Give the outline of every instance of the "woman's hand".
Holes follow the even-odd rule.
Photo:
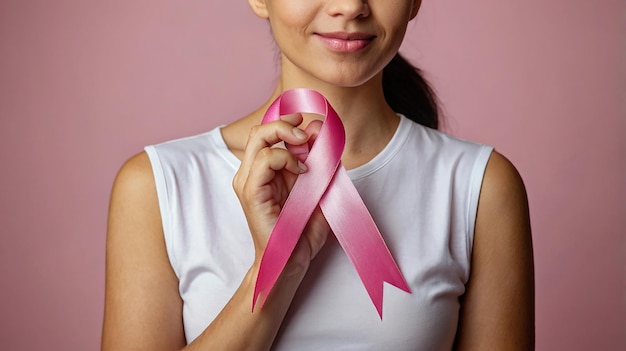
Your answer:
[[[299,157],[313,143],[321,125],[321,121],[314,121],[304,130],[297,127],[304,121],[300,114],[283,116],[281,120],[254,127],[250,133],[241,165],[233,180],[233,187],[241,203],[249,225],[255,246],[255,265],[259,265],[270,234],[281,210],[299,174],[306,172],[307,168]],[[328,225],[319,208],[317,208],[308,223],[287,265],[306,269],[325,242],[329,231]],[[273,146],[283,141],[295,152]]]

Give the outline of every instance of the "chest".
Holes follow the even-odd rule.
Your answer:
[[[331,237],[313,263],[298,291],[274,345],[274,350],[317,350],[324,349],[365,350],[369,349],[420,350],[440,350],[450,349],[456,330],[459,305],[458,298],[464,291],[464,271],[458,257],[463,248],[455,249],[458,240],[447,220],[429,216],[432,209],[426,208],[412,196],[409,203],[397,201],[400,195],[382,195],[374,193],[363,196],[412,291],[410,295],[391,286],[384,287],[383,320],[379,318],[354,268],[337,242]],[[201,333],[211,322],[231,297],[252,262],[253,250],[245,219],[236,198],[224,195],[220,199],[220,209],[230,208],[226,213],[203,219],[202,238],[185,246],[187,251],[178,255],[186,258],[178,271],[184,305],[185,330],[189,341]],[[449,217],[439,211],[441,218]]]

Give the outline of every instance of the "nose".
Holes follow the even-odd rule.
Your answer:
[[[367,0],[329,0],[327,10],[329,15],[334,17],[339,16],[343,16],[349,19],[353,19],[361,17],[366,17],[370,15],[370,9]]]

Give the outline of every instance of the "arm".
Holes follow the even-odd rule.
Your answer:
[[[155,184],[147,154],[143,153],[129,160],[121,169],[114,183],[110,204],[106,250],[106,275],[105,308],[102,342],[102,350],[170,350],[181,349],[185,344],[182,322],[182,304],[178,291],[178,281],[169,263],[165,246]]]
[[[182,319],[182,302],[178,292],[178,282],[168,260],[162,229],[156,189],[150,163],[145,152],[133,158],[122,167],[116,179],[112,193],[107,240],[107,259],[105,313],[102,343],[102,350],[248,350],[266,350],[270,348],[297,289],[308,268],[311,257],[320,249],[328,230],[321,214],[317,213],[317,219],[310,222],[292,257],[263,306],[251,313],[251,302],[260,259],[275,216],[281,204],[274,191],[266,191],[280,185],[278,174],[290,179],[280,193],[286,194],[300,169],[297,160],[285,150],[271,148],[279,139],[301,144],[307,140],[293,136],[293,126],[285,121],[260,128],[251,136],[244,161],[235,181],[235,188],[246,213],[257,251],[257,257],[238,289],[217,317],[198,338],[186,347]]]
[[[527,197],[522,180],[512,164],[500,154],[494,151],[487,165],[479,201],[472,256],[471,273],[466,292],[462,298],[459,325],[455,345],[456,351],[483,350],[534,350],[534,288],[532,242]]]

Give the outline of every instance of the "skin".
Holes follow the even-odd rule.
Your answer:
[[[146,153],[138,154],[125,163],[115,180],[111,198],[107,239],[106,294],[102,350],[269,350],[300,283],[308,270],[309,264],[324,244],[329,233],[328,225],[318,210],[311,218],[286,267],[262,308],[250,312],[250,303],[261,257],[277,215],[298,174],[307,169],[287,150],[270,147],[281,141],[300,146],[314,140],[321,123],[312,116],[290,115],[277,122],[259,126],[265,110],[279,93],[289,88],[304,87],[316,89],[325,95],[342,118],[346,131],[346,146],[342,161],[347,169],[360,166],[374,157],[387,144],[400,121],[383,98],[381,70],[398,50],[408,23],[418,12],[420,1],[399,0],[249,0],[250,6],[257,15],[268,20],[281,51],[281,75],[273,95],[256,111],[222,129],[222,134],[231,151],[243,161],[233,181],[233,187],[242,205],[255,246],[255,260],[236,292],[218,316],[192,344],[185,345],[182,318],[182,302],[178,292],[178,282],[167,258],[154,179]],[[472,260],[472,270],[466,293],[462,298],[459,327],[455,343],[455,350],[529,350],[534,348],[534,299],[532,248],[526,193],[521,178],[513,166],[504,156],[494,151],[488,163],[479,202]],[[374,34],[376,38],[367,48],[356,53],[337,53],[320,44],[316,33],[326,31],[360,31]]]

